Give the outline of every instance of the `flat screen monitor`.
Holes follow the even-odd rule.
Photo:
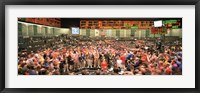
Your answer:
[[[79,34],[80,30],[79,27],[72,27],[72,34],[77,34],[75,35]]]
[[[159,21],[154,21],[154,27],[162,27],[162,20],[157,20]]]

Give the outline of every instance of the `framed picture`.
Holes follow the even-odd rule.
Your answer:
[[[1,92],[5,93],[48,92],[69,92],[73,93],[82,92],[114,92],[118,93],[127,92],[173,92],[177,93],[184,92],[199,92],[199,59],[198,55],[199,49],[198,37],[200,28],[199,27],[200,17],[199,19],[200,0],[165,0],[161,1],[157,0],[136,0],[130,1],[126,0],[122,1],[118,0],[83,0],[44,0],[36,1],[14,0],[7,1],[1,1],[1,19],[0,24],[1,50],[0,54],[1,64],[0,74],[1,86]]]

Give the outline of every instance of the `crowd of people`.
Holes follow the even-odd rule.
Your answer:
[[[122,41],[113,39],[107,40],[109,39],[99,40],[89,40],[85,41],[72,37],[60,36],[53,45],[52,43],[50,47],[42,48],[36,51],[26,52],[28,51],[23,51],[18,53],[18,74],[21,75],[182,75],[182,45],[180,40],[170,41],[164,41],[168,43],[160,44],[163,42],[154,41],[140,40]]]

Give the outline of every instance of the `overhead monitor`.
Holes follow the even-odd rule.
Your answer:
[[[72,34],[75,34],[76,35],[80,33],[80,31],[79,27],[72,27]]]
[[[159,21],[154,21],[154,27],[162,27],[162,20],[157,20]]]

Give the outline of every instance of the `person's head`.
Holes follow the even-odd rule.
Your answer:
[[[34,66],[33,65],[29,65],[28,68],[28,69],[33,70],[34,70]]]
[[[163,74],[162,73],[162,71],[160,69],[156,69],[156,73],[159,75]]]
[[[174,64],[177,62],[174,60],[170,60],[172,61],[168,63]]]
[[[134,72],[134,73],[138,73],[139,71],[139,69],[135,69]]]
[[[162,65],[163,65],[164,61],[163,63],[163,60],[159,60],[159,64]]]
[[[86,71],[84,70],[82,70],[81,73],[82,75],[86,75]]]
[[[142,75],[144,74],[140,71],[135,75]]]
[[[101,70],[100,72],[99,68],[96,72],[96,75],[100,75]]]
[[[47,75],[48,74],[46,69],[42,69],[39,71],[39,75]]]
[[[180,57],[178,57],[178,61],[181,62],[182,62],[182,58]]]
[[[140,67],[140,72],[141,70],[142,74],[145,74],[146,73],[146,69],[144,67]]]
[[[85,75],[89,75],[90,74],[88,70],[85,70]]]
[[[36,70],[38,70],[38,72],[41,68],[41,66],[39,64],[37,67],[36,65]]]
[[[114,74],[115,73],[118,73],[119,71],[119,69],[117,67],[113,69]]]

